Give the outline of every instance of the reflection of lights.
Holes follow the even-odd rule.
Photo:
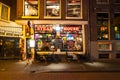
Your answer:
[[[35,40],[30,40],[30,47],[35,47]]]
[[[80,38],[80,41],[82,41],[82,38]]]
[[[118,29],[118,27],[116,25],[114,29],[116,32]]]
[[[99,62],[89,63],[88,62],[84,63],[84,64],[94,67],[103,67],[107,64]]]
[[[61,63],[57,64],[51,64],[46,67],[49,69],[58,70],[62,70],[67,68],[68,66],[66,64],[62,64]]]

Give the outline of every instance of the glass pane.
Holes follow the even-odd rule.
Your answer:
[[[1,19],[6,20],[8,21],[9,17],[9,8],[6,6],[2,4],[1,13]]]
[[[45,4],[46,2],[45,7],[46,7],[45,10],[45,16],[50,17],[59,17],[60,15],[60,0],[45,0]]]
[[[120,13],[115,13],[114,16],[114,20],[113,24],[115,25],[114,28],[115,38],[116,40],[120,40],[120,21],[119,23],[120,17]]]
[[[50,24],[46,25],[35,25],[35,33],[36,47],[36,51],[52,51],[54,46],[54,42],[56,34],[53,29],[53,27],[52,29],[53,25],[48,25]]]
[[[24,0],[24,16],[38,16],[38,0]]]
[[[81,17],[81,0],[67,0],[67,17]]]
[[[83,40],[82,27],[81,25],[62,25],[63,29],[61,32],[60,37],[62,38],[63,42],[63,49],[62,47],[61,51],[66,51],[66,43],[67,45],[67,50],[70,51],[77,51],[75,52],[79,51],[83,51]]]
[[[97,22],[98,36],[98,40],[108,40],[109,38],[108,25],[108,13],[97,13]]]

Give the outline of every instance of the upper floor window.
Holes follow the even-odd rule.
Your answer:
[[[2,3],[0,3],[0,20],[7,21],[11,20],[10,19],[10,7]]]
[[[82,18],[82,0],[65,0],[67,1],[66,4],[66,18],[69,19],[77,19]]]
[[[97,31],[98,35],[98,40],[108,40],[109,38],[109,28],[108,24],[109,18],[108,20],[109,16],[108,18],[108,13],[97,13],[97,29],[98,33]]]
[[[24,7],[23,12],[23,18],[35,18],[39,17],[39,9],[38,4],[39,0],[22,0],[24,1],[23,4],[24,4],[23,9]]]
[[[109,2],[109,0],[96,0],[96,3],[99,4],[108,4]]]
[[[61,18],[61,0],[44,0],[45,4],[44,8],[45,6],[44,11],[44,18],[50,18],[48,19],[53,18]]]

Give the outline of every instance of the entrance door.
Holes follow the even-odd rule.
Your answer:
[[[12,59],[19,58],[20,53],[19,44],[19,39],[15,38],[2,38],[2,42],[3,41],[1,46],[0,49],[0,58],[5,59]]]

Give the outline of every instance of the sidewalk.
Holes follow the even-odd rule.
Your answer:
[[[10,60],[9,60],[0,60],[0,72],[6,72],[6,71],[10,72],[8,71],[13,72],[26,72],[24,73],[28,72],[29,74],[29,72],[33,73],[48,72],[87,72],[92,71],[99,72],[108,71],[115,72],[113,71],[118,72],[120,71],[120,61],[102,61],[86,62],[78,62],[80,63],[72,62],[68,63],[68,62],[50,63],[40,63],[37,61],[32,62],[34,63],[27,63],[27,61]]]

